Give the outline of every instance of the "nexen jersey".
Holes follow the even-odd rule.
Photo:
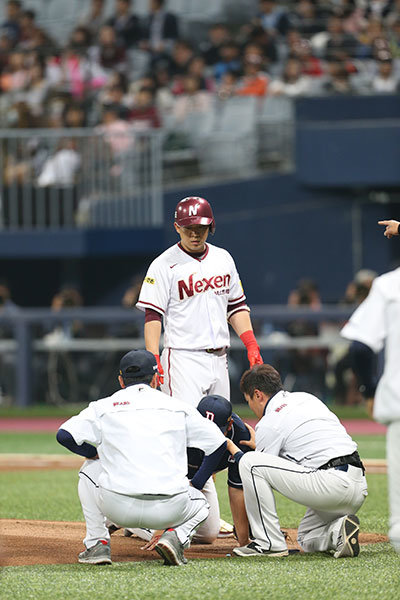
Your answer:
[[[225,347],[229,346],[229,331],[227,319],[238,310],[249,309],[243,305],[245,297],[233,257],[225,250],[207,243],[205,253],[199,258],[194,257],[183,250],[180,245],[176,244],[168,249],[151,263],[143,283],[138,301],[136,305],[140,310],[152,309],[163,315],[164,327],[164,347],[179,349],[204,349]]]

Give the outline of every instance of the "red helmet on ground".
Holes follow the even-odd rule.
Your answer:
[[[215,228],[215,221],[211,206],[205,198],[197,197],[186,197],[177,204],[175,212],[175,221],[179,227],[187,227],[193,225],[210,225],[210,233],[214,234]]]

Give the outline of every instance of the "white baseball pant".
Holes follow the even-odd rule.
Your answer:
[[[244,489],[245,504],[250,526],[256,543],[267,550],[280,551],[287,548],[280,526],[275,504],[274,489],[286,497],[308,508],[298,528],[298,542],[305,552],[327,551],[336,548],[337,540],[343,516],[356,513],[363,503],[367,494],[367,483],[361,469],[349,465],[347,472],[335,469],[315,470],[305,467],[279,457],[256,451],[247,453],[239,461],[239,469]]]
[[[161,388],[163,392],[189,403],[196,407],[204,395],[217,394],[230,399],[230,389],[227,358],[226,350],[224,349],[212,353],[205,350],[179,350],[165,347],[161,355],[161,362],[164,372],[164,382]]]
[[[400,553],[400,421],[396,421],[388,425],[387,436],[387,455],[388,473],[389,495],[390,518],[389,529],[389,536],[392,544],[396,551]]]
[[[189,491],[171,496],[155,496],[151,495],[133,496],[127,496],[110,491],[100,487],[98,483],[102,468],[99,460],[86,460],[79,473],[78,492],[86,524],[86,535],[84,541],[86,548],[94,546],[98,540],[109,540],[110,536],[106,524],[106,518],[122,527],[135,527],[154,529],[164,529],[173,526],[181,543],[188,546],[194,533],[199,526],[208,516],[209,506],[203,494],[195,488],[189,487]]]

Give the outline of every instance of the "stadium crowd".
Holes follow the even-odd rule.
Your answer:
[[[0,25],[0,126],[21,128],[40,127],[51,128],[97,126],[123,131],[126,126],[141,129],[156,128],[168,122],[178,127],[188,113],[208,111],[214,98],[225,99],[236,95],[260,97],[282,95],[293,97],[302,95],[398,93],[400,78],[400,0],[302,0],[282,3],[271,0],[260,0],[254,18],[243,24],[217,23],[210,25],[205,39],[192,43],[180,15],[169,12],[167,0],[149,0],[149,13],[144,19],[135,15],[135,2],[128,0],[115,0],[114,15],[105,18],[105,0],[91,0],[88,12],[76,22],[66,44],[60,44],[29,5],[29,1],[9,0],[6,4],[6,18]]]

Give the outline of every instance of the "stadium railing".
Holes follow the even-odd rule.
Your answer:
[[[100,353],[102,359],[87,368],[90,379],[93,383],[97,375],[110,365],[109,355],[114,353],[116,360],[123,353],[135,348],[144,348],[143,329],[143,314],[138,311],[116,307],[87,307],[76,309],[67,309],[57,312],[46,309],[24,309],[14,308],[12,314],[5,309],[0,314],[0,328],[9,332],[8,339],[5,334],[0,342],[0,359],[6,360],[8,372],[13,371],[15,392],[14,403],[21,407],[31,405],[34,399],[33,378],[41,377],[36,372],[38,355],[49,355],[45,370],[53,369],[49,376],[57,378],[57,374],[53,372],[57,367],[57,357],[63,359],[76,353],[77,358],[83,360],[85,353],[93,356]],[[334,306],[326,306],[317,311],[304,308],[291,308],[279,305],[252,306],[252,319],[258,329],[257,338],[261,350],[265,352],[277,350],[303,350],[332,349],[345,346],[347,342],[339,335],[340,326],[347,320],[353,309]],[[291,337],[287,332],[285,325],[295,321],[329,325],[320,329],[318,334],[295,337]],[[240,340],[232,335],[231,350],[246,353]],[[74,337],[74,323],[81,327],[78,337]],[[100,336],[92,335],[97,324],[101,330]],[[73,366],[67,361],[62,368],[67,370]],[[77,390],[79,385],[79,377],[74,373],[72,379],[76,379]],[[116,371],[110,370],[110,376],[114,380]]]
[[[0,229],[25,229],[79,227],[119,227],[162,226],[162,137],[159,130],[137,131],[127,125],[122,131],[103,127],[91,129],[51,129],[17,130],[4,129],[0,131]]]

